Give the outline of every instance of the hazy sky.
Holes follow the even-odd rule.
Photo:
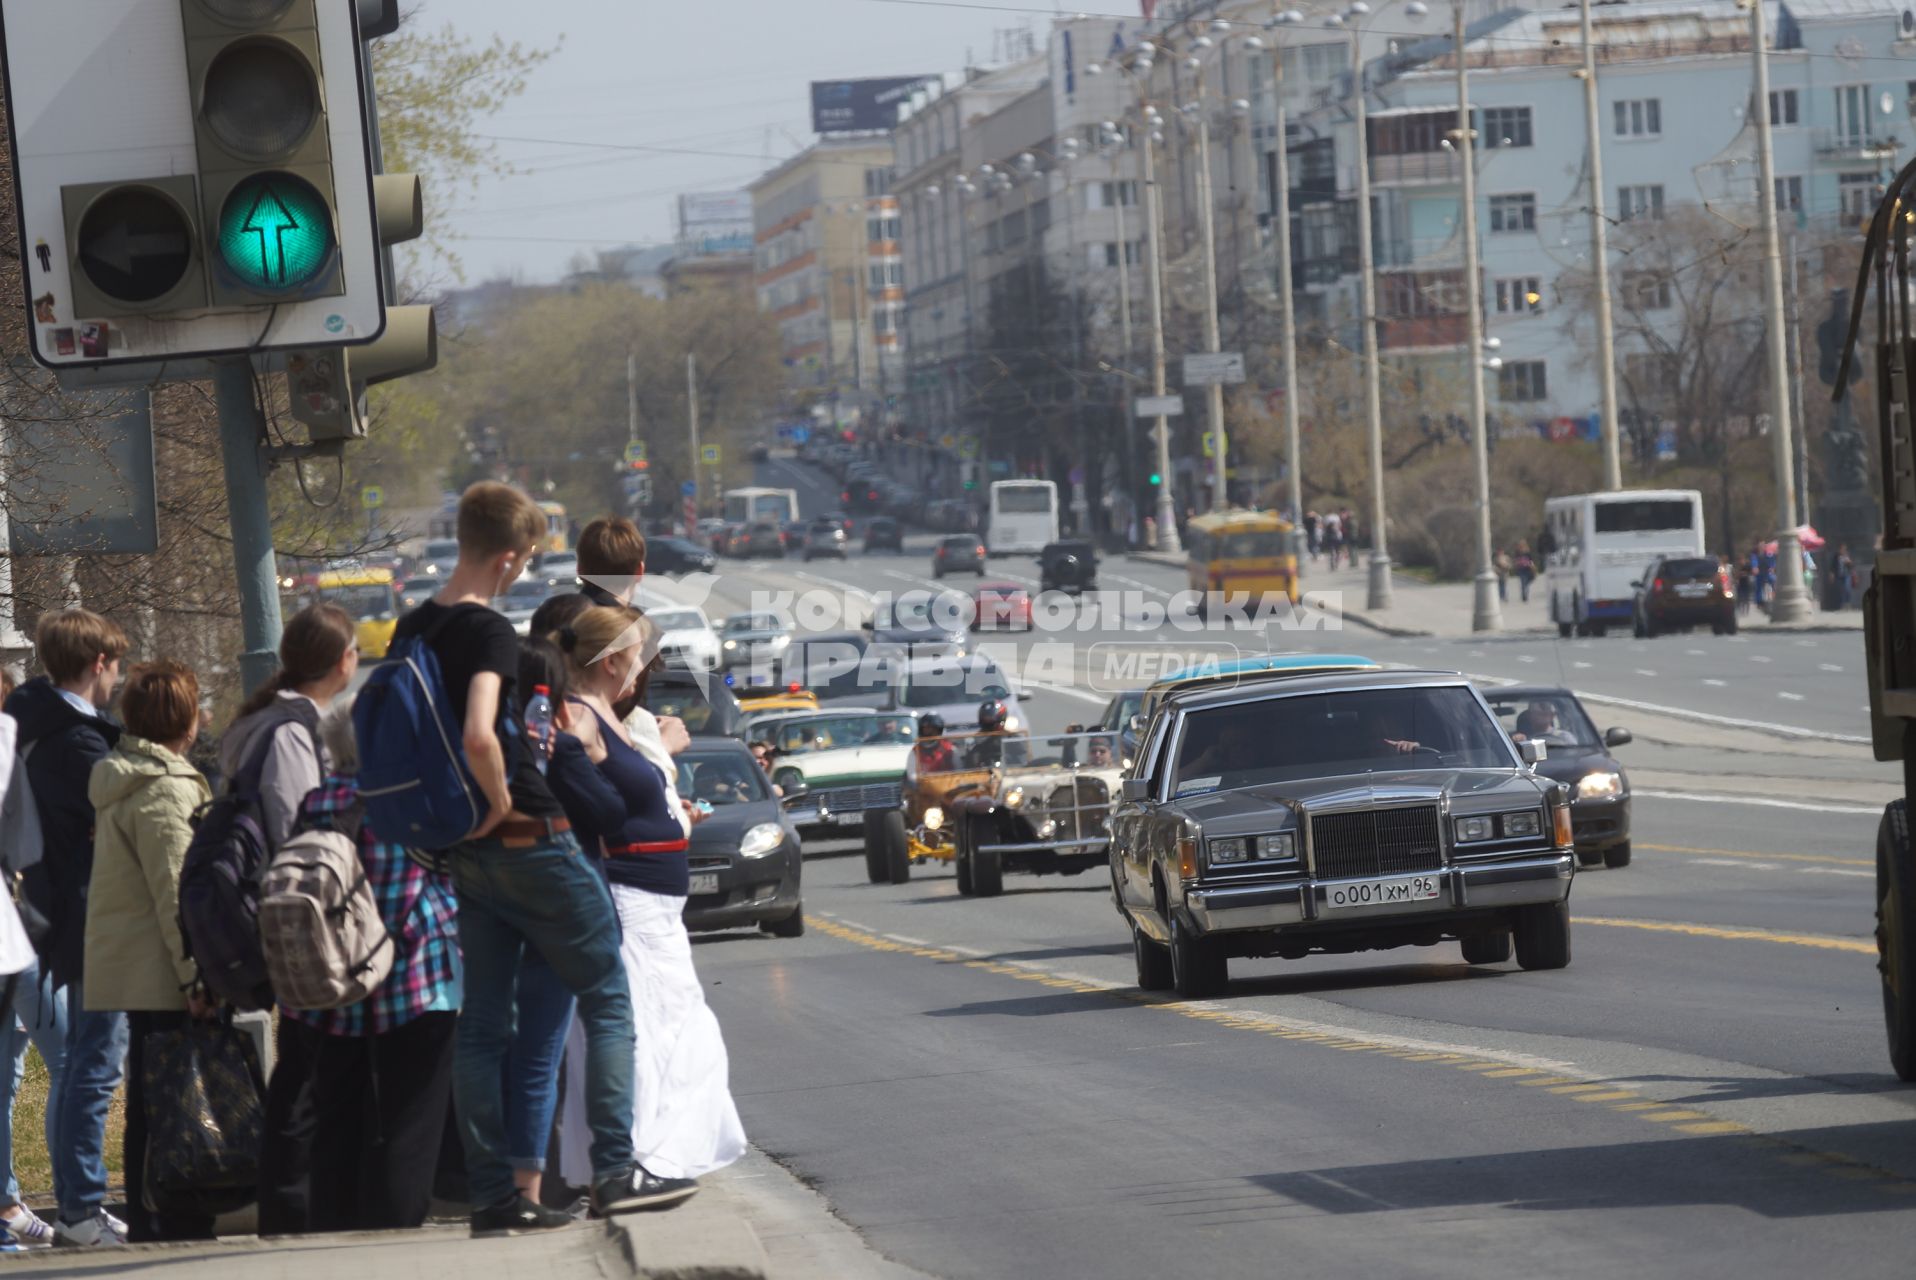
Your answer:
[[[1020,0],[984,0],[950,5],[870,0],[425,0],[414,21],[430,26],[451,23],[475,39],[495,34],[546,47],[564,35],[561,51],[536,73],[526,94],[484,127],[486,133],[519,139],[500,148],[524,173],[492,182],[451,208],[428,192],[428,215],[455,233],[471,284],[507,274],[534,281],[556,278],[575,254],[595,247],[670,239],[674,196],[684,191],[736,188],[811,140],[808,85],[810,80],[929,73],[962,68],[968,48],[981,63],[992,57],[995,30],[1035,23],[1043,31],[1052,8],[1015,9]],[[584,142],[671,148],[657,152],[591,149]]]

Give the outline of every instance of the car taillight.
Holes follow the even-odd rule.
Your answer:
[[[875,501],[878,499],[878,495],[876,491],[868,491],[867,496],[868,500]]]
[[[1653,591],[1661,593],[1665,587],[1664,580],[1659,577],[1653,581]]]
[[[849,490],[841,492],[841,501],[849,502],[850,498]]]
[[[975,548],[975,552],[978,556],[983,557],[986,555],[986,548],[982,545],[980,545]]]

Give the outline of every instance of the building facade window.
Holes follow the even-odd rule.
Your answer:
[[[1309,45],[1303,47],[1303,76],[1313,84],[1325,83],[1346,70],[1349,64],[1349,49],[1347,43],[1341,41],[1331,44]]]
[[[1660,98],[1620,100],[1613,104],[1613,131],[1615,136],[1622,138],[1647,138],[1660,136]]]
[[[1839,207],[1843,216],[1851,220],[1863,220],[1871,217],[1877,204],[1878,178],[1874,171],[1838,174]]]
[[[1547,398],[1546,366],[1544,361],[1509,361],[1498,370],[1498,386],[1500,399],[1507,402],[1539,402]]]
[[[868,268],[868,281],[871,290],[875,292],[891,287],[903,287],[903,267],[901,262],[894,261],[887,263],[871,263]]]
[[[1625,304],[1639,311],[1667,310],[1672,304],[1671,282],[1667,275],[1647,271],[1643,272],[1624,272],[1621,283]]]
[[[1623,221],[1642,219],[1658,220],[1662,218],[1664,207],[1664,188],[1659,184],[1623,186],[1619,189],[1618,218]]]
[[[1802,176],[1779,176],[1775,180],[1775,202],[1779,211],[1802,212],[1804,205],[1804,181]]]
[[[1138,202],[1137,182],[1131,180],[1087,183],[1085,187],[1086,209],[1094,210],[1119,206],[1134,207]]]
[[[1517,193],[1491,196],[1489,200],[1490,231],[1500,233],[1523,232],[1534,231],[1536,224],[1536,199],[1534,193]]]
[[[1498,314],[1534,314],[1542,311],[1542,296],[1539,277],[1519,277],[1494,280],[1493,291],[1495,309]]]
[[[1792,89],[1773,90],[1769,95],[1769,107],[1770,123],[1772,127],[1785,127],[1794,126],[1799,123],[1799,99],[1798,90]]]
[[[1480,144],[1486,149],[1509,147],[1528,147],[1533,145],[1532,116],[1530,107],[1494,107],[1483,110],[1483,123],[1479,133]]]
[[[1120,246],[1115,241],[1089,246],[1089,264],[1093,267],[1116,268],[1119,264],[1119,254]],[[1143,243],[1136,241],[1129,241],[1122,246],[1125,266],[1135,266],[1143,261]]]
[[[1846,85],[1834,87],[1835,123],[1835,135],[1838,141],[1853,144],[1867,141],[1869,113],[1867,85]]]
[[[895,241],[901,239],[901,222],[897,216],[881,216],[867,219],[868,242]]]

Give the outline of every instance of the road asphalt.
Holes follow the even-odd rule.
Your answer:
[[[925,1274],[956,1277],[1330,1274],[1396,1276],[1906,1277],[1916,1239],[1916,1097],[1887,1070],[1872,930],[1875,817],[1898,775],[1868,755],[1859,637],[1855,633],[1570,641],[1524,635],[1486,641],[1303,630],[1283,633],[1282,647],[1340,650],[1504,680],[1562,681],[1588,694],[1598,724],[1626,723],[1638,739],[1620,752],[1636,789],[1634,865],[1580,873],[1572,892],[1575,961],[1558,973],[1464,965],[1454,944],[1341,957],[1236,961],[1222,998],[1194,1003],[1136,992],[1128,937],[1103,877],[1011,878],[1000,899],[962,899],[947,868],[923,866],[903,885],[869,885],[854,846],[808,845],[804,888],[810,932],[794,941],[736,932],[700,939],[695,955],[731,1045],[735,1089],[753,1141],[816,1190],[878,1253]],[[902,555],[800,566],[725,561],[706,603],[718,615],[757,592],[820,583],[869,592],[928,582],[922,541]],[[1041,731],[1093,716],[1104,695],[1083,661],[1033,690],[1026,708]],[[1109,563],[1106,584],[1168,595],[1179,585],[1169,568]],[[1043,633],[1006,642],[1010,662],[1059,639]],[[989,575],[1033,578],[1030,561],[1005,557]],[[1163,647],[1187,638],[1158,624],[1133,638]],[[1107,627],[1061,639],[1095,644]]]

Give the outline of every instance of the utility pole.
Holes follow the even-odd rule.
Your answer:
[[[1276,226],[1278,286],[1283,334],[1282,347],[1285,388],[1285,422],[1289,473],[1288,494],[1293,520],[1292,550],[1301,566],[1303,559],[1304,532],[1301,477],[1302,465],[1296,330],[1292,270],[1287,126],[1283,78],[1283,49],[1273,40],[1273,94],[1275,109],[1275,144]],[[1276,21],[1284,24],[1286,11],[1280,13]]]
[[[1208,112],[1205,104],[1203,75],[1200,71],[1197,81],[1196,111],[1198,139],[1197,197],[1199,203],[1206,304],[1204,315],[1205,339],[1209,352],[1221,352],[1221,341],[1215,241],[1215,213],[1210,158]],[[1227,485],[1228,467],[1222,384],[1214,382],[1207,386],[1207,421],[1210,429],[1214,456],[1213,511],[1225,511],[1229,506]]]
[[[1785,242],[1789,265],[1789,335],[1792,375],[1792,410],[1795,429],[1797,491],[1796,522],[1799,526],[1809,523],[1809,500],[1808,427],[1804,399],[1805,387],[1802,340],[1802,316],[1796,243],[1796,237],[1793,231]]]
[[[1599,105],[1590,0],[1579,0],[1583,63],[1580,73],[1583,83],[1588,164],[1588,190],[1592,267],[1596,301],[1597,339],[1597,369],[1601,398],[1601,429],[1605,489],[1614,491],[1622,488],[1612,305],[1607,257],[1607,220],[1605,212]]]
[[[1769,102],[1769,83],[1765,24],[1762,0],[1751,0],[1751,23],[1754,66],[1754,108],[1757,120],[1757,144],[1759,163],[1759,205],[1764,234],[1765,310],[1771,418],[1770,432],[1775,472],[1777,522],[1776,585],[1770,615],[1772,623],[1802,621],[1810,616],[1811,602],[1804,583],[1800,544],[1796,528],[1788,361],[1780,234],[1778,225]]]
[[[1357,189],[1357,232],[1359,244],[1360,308],[1364,361],[1369,458],[1373,486],[1370,523],[1371,551],[1368,580],[1367,607],[1371,610],[1387,609],[1392,601],[1391,563],[1387,542],[1387,523],[1382,438],[1380,372],[1375,308],[1374,261],[1372,241],[1365,71],[1362,55],[1361,30],[1351,21],[1352,77],[1355,106]]]
[[[686,359],[687,370],[688,416],[690,445],[689,466],[694,487],[694,501],[699,504],[703,494],[700,488],[701,458],[699,404],[696,370],[696,353],[688,352]]]
[[[1127,236],[1125,210],[1130,188],[1122,166],[1115,160],[1115,152],[1112,169],[1117,196],[1114,206],[1118,251],[1119,314],[1121,350],[1119,366],[1126,375],[1132,374],[1133,340],[1131,316],[1129,246]],[[1136,416],[1128,402],[1131,398],[1130,382],[1120,376],[1118,399],[1125,427],[1125,449],[1123,473],[1125,488],[1125,503],[1123,514],[1127,522],[1126,537],[1129,546],[1129,526],[1136,523],[1135,448]]]
[[[1144,177],[1147,208],[1147,239],[1149,266],[1149,290],[1152,322],[1153,395],[1162,398],[1166,393],[1166,372],[1163,317],[1162,256],[1162,201],[1155,171],[1155,128],[1148,119],[1144,123]],[[1157,499],[1157,548],[1161,553],[1180,554],[1182,548],[1177,526],[1170,460],[1169,419],[1161,414],[1156,417],[1157,453],[1159,480]]]
[[[275,674],[282,624],[265,468],[261,465],[260,444],[264,433],[255,397],[254,371],[249,356],[235,356],[217,360],[214,380],[243,630],[240,666],[245,689],[257,689]]]
[[[637,361],[635,352],[629,352],[627,364],[628,404],[628,442],[635,444],[639,442],[639,426]]]
[[[1470,395],[1470,423],[1476,486],[1477,563],[1473,600],[1473,631],[1497,631],[1503,626],[1493,563],[1485,390],[1483,379],[1483,324],[1474,166],[1474,132],[1471,121],[1465,45],[1465,20],[1463,3],[1453,3],[1453,55],[1456,61],[1458,111],[1456,152],[1461,163],[1466,300],[1467,372]]]

